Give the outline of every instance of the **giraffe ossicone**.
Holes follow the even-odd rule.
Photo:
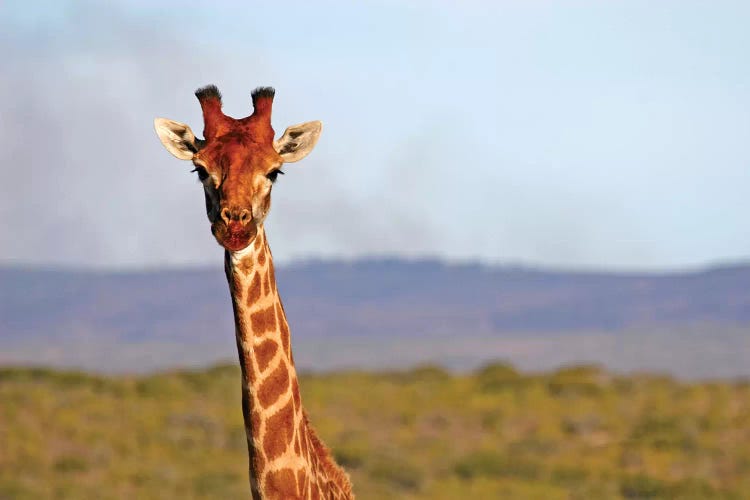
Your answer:
[[[280,138],[274,140],[271,118],[274,89],[262,86],[251,93],[254,112],[246,118],[235,119],[222,112],[221,95],[215,86],[210,85],[195,91],[203,112],[204,126],[203,139],[198,139],[188,125],[163,118],[155,119],[154,124],[158,137],[167,150],[179,159],[191,161],[203,186],[211,232],[225,251],[225,270],[230,290],[235,321],[235,332],[242,376],[242,406],[248,446],[251,495],[255,498],[316,498],[349,499],[353,496],[349,477],[336,463],[313,429],[302,406],[292,352],[289,327],[276,284],[271,253],[262,223],[269,212],[271,191],[283,164],[300,160],[312,151],[323,127],[319,121],[309,122],[287,128]]]

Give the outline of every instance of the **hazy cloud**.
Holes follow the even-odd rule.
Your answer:
[[[326,126],[316,150],[278,182],[268,225],[275,255],[282,260],[314,256],[434,255],[455,259],[511,260],[550,265],[639,267],[678,266],[750,255],[750,235],[737,215],[749,211],[747,149],[750,70],[739,48],[747,38],[731,10],[710,12],[724,28],[715,40],[688,48],[680,41],[699,27],[688,9],[677,14],[635,3],[631,15],[647,13],[636,36],[618,9],[597,7],[597,15],[551,9],[543,23],[536,9],[487,10],[476,5],[417,8],[395,4],[310,8],[300,4],[285,17],[284,34],[254,21],[278,15],[270,6],[188,6],[167,16],[155,6],[127,4],[117,7],[63,2],[40,6],[5,6],[0,26],[4,66],[0,83],[0,147],[4,153],[0,224],[3,228],[0,261],[113,267],[216,263],[222,257],[208,230],[201,191],[185,164],[170,157],[157,141],[151,125],[155,115],[188,122],[198,134],[202,129],[194,88],[216,82],[225,94],[225,110],[236,117],[250,112],[249,92],[255,85],[270,84],[278,88],[273,121],[278,134],[289,124],[321,118]],[[658,20],[669,17],[673,30],[666,33]],[[598,36],[595,47],[581,33]],[[382,37],[389,19],[392,37]]]

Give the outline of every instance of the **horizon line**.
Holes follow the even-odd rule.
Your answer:
[[[577,274],[644,275],[698,274],[705,272],[742,267],[750,267],[750,256],[715,260],[707,262],[683,265],[638,267],[634,266],[612,266],[560,265],[537,263],[519,260],[493,261],[477,258],[449,258],[432,255],[412,255],[375,254],[350,257],[338,256],[312,256],[292,259],[276,265],[281,269],[301,267],[317,264],[347,264],[351,265],[381,262],[394,262],[415,264],[422,263],[438,264],[447,267],[478,267],[494,270],[513,270]],[[223,258],[215,263],[161,264],[106,266],[86,266],[75,264],[5,260],[0,260],[0,271],[15,270],[49,272],[71,272],[99,274],[136,274],[154,272],[197,271],[217,269],[223,269]]]

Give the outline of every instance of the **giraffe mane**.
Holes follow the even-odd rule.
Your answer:
[[[346,497],[353,497],[351,478],[348,473],[333,460],[332,455],[328,447],[323,443],[310,423],[306,410],[302,408],[303,420],[306,427],[316,455],[319,459],[323,469],[328,477],[340,488]]]

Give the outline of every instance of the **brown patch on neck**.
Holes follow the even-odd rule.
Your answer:
[[[258,399],[261,405],[266,408],[270,406],[282,396],[286,393],[290,383],[288,369],[285,363],[279,363],[276,369],[262,382],[258,391]]]
[[[259,371],[262,372],[267,368],[278,350],[278,345],[275,340],[267,339],[262,342],[259,346],[255,347],[255,354]]]
[[[247,298],[246,302],[248,306],[252,306],[254,304],[260,299],[261,293],[261,282],[259,274],[256,271],[247,290]]]
[[[264,266],[266,261],[266,255],[265,248],[263,248],[259,251],[258,256],[258,263],[262,266]]]
[[[287,404],[276,413],[269,418],[266,423],[266,433],[263,440],[263,447],[268,460],[272,460],[283,454],[292,441],[294,434],[294,412],[291,404]]]
[[[240,260],[237,266],[238,271],[244,276],[248,275],[252,272],[254,265],[252,259],[246,258]]]
[[[270,331],[275,330],[277,326],[275,311],[275,305],[273,304],[264,309],[251,314],[251,325],[254,335],[258,335]]]
[[[266,479],[264,490],[273,498],[283,498],[288,499],[301,498],[298,494],[296,478],[294,472],[290,469],[287,468],[269,473]]]

